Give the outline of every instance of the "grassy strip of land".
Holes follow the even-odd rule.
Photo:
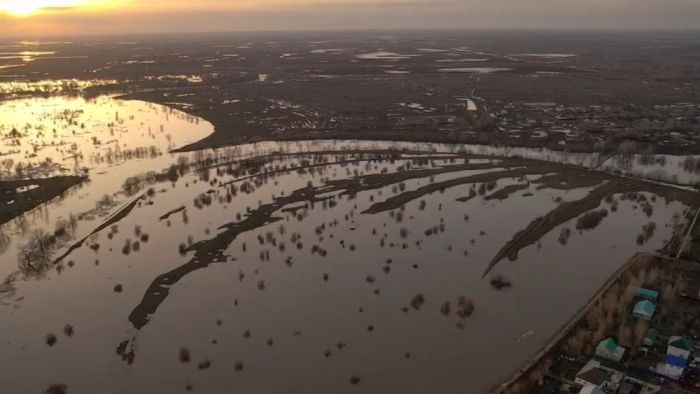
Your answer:
[[[507,199],[510,195],[519,191],[528,189],[529,185],[527,184],[514,184],[512,185],[508,185],[496,191],[489,195],[484,197],[484,200],[503,200]]]
[[[53,262],[54,265],[59,263],[69,255],[76,249],[82,246],[91,236],[116,223],[120,221],[127,216],[135,208],[138,202],[146,195],[145,192],[121,208],[100,225],[84,237],[70,246],[63,254],[56,258]]]
[[[547,234],[560,225],[598,207],[603,200],[616,194],[631,192],[648,192],[664,198],[668,201],[680,201],[690,206],[700,206],[700,194],[644,181],[636,181],[625,178],[607,176],[608,181],[602,185],[594,189],[581,199],[574,201],[564,202],[545,215],[535,219],[524,229],[515,234],[497,253],[489,263],[483,274],[484,278],[501,260],[507,257],[512,261],[516,259],[519,251],[528,246],[534,244]],[[572,183],[587,184],[587,182],[582,183],[571,177]]]
[[[224,253],[228,246],[241,234],[275,222],[282,219],[278,217],[273,217],[274,213],[287,205],[304,201],[319,201],[316,197],[317,189],[306,187],[294,191],[288,196],[277,198],[273,202],[262,205],[244,219],[238,222],[229,223],[220,227],[223,231],[219,232],[215,237],[197,242],[183,249],[183,253],[194,252],[193,257],[187,262],[155,278],[149,286],[141,301],[132,311],[128,317],[135,329],[143,328],[148,322],[150,317],[167,297],[172,286],[184,277],[194,271],[208,267],[211,263],[226,262],[227,258]]]
[[[533,174],[542,174],[553,169],[545,164],[540,164],[526,167],[511,169],[503,171],[490,172],[461,177],[439,182],[428,184],[417,189],[405,192],[389,198],[384,201],[376,203],[361,213],[372,214],[379,213],[395,209],[404,205],[409,202],[417,199],[429,194],[449,188],[465,184],[497,181],[501,179],[517,177]]]
[[[528,246],[534,244],[544,236],[560,225],[579,216],[588,211],[597,208],[603,199],[612,194],[630,191],[630,189],[618,184],[614,182],[608,182],[592,191],[582,199],[562,203],[545,215],[535,219],[524,229],[515,234],[512,239],[503,246],[492,259],[481,277],[486,276],[498,262],[507,257],[512,261],[516,259],[519,251]]]

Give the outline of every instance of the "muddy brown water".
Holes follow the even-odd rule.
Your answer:
[[[537,182],[540,178],[563,171],[560,166],[503,157],[486,157],[443,146],[341,142],[270,143],[228,149],[226,158],[264,157],[260,159],[185,173],[176,180],[152,183],[130,195],[122,194],[120,177],[165,168],[181,156],[165,154],[155,163],[140,159],[113,166],[112,182],[100,184],[98,175],[78,193],[74,193],[2,229],[11,246],[0,255],[1,268],[9,279],[0,298],[0,392],[37,393],[52,384],[66,383],[70,393],[164,393],[191,392],[302,393],[350,392],[482,393],[518,368],[552,336],[617,268],[636,251],[658,249],[669,239],[695,197],[652,188],[632,196],[610,186],[612,197],[599,203],[610,212],[593,230],[576,230],[579,214],[556,225],[535,242],[523,244],[512,259],[501,259],[483,276],[493,259],[518,233],[563,203],[580,201],[602,185],[621,181],[609,177],[570,183]],[[57,208],[81,210],[80,201],[116,193],[117,203],[103,214],[79,219],[76,234],[51,253],[54,258],[87,235],[83,245],[40,272],[21,270],[16,248],[28,239],[28,228],[54,228]],[[456,314],[460,296],[474,301],[474,314],[463,319]],[[650,221],[657,224],[652,236],[641,246],[636,237]],[[513,285],[496,291],[489,279],[500,273]],[[419,292],[426,300],[417,310],[410,302]],[[559,241],[562,228],[573,230],[565,245]],[[189,350],[190,362],[180,361],[180,348]],[[53,347],[46,344],[48,333],[58,336]],[[440,311],[448,300],[452,308],[447,316]],[[181,130],[199,124],[185,119]],[[75,329],[70,337],[63,332],[68,323]],[[299,154],[309,150],[329,153]],[[398,148],[414,149],[396,154]],[[124,206],[132,210],[116,214]]]

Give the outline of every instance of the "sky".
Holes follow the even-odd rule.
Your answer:
[[[388,29],[563,29],[700,29],[700,0],[0,0],[0,37],[17,37],[174,32],[313,30]]]

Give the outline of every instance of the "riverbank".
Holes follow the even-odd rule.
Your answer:
[[[547,392],[558,385],[572,385],[576,373],[591,357],[595,358],[596,346],[605,338],[616,338],[617,343],[630,347],[625,355],[624,368],[617,367],[631,375],[640,384],[647,380],[643,374],[631,372],[649,360],[640,361],[637,357],[648,358],[651,354],[651,348],[643,352],[636,347],[647,344],[650,348],[654,345],[643,340],[648,334],[648,329],[658,326],[659,332],[669,332],[663,328],[684,306],[677,306],[677,300],[684,292],[684,287],[697,278],[697,272],[700,268],[697,263],[674,259],[658,253],[638,253],[617,270],[586,303],[531,360],[503,383],[488,391],[493,394],[518,394]],[[640,287],[660,289],[664,298],[656,305],[660,311],[654,321],[646,323],[638,322],[631,328],[631,312],[637,292]],[[659,385],[654,377],[649,385]],[[678,335],[688,335],[686,331]]]

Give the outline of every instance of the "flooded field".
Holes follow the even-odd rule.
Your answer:
[[[185,153],[168,153],[174,149],[205,137],[212,131],[209,123],[168,108],[139,101],[95,100],[55,98],[8,101],[0,105],[2,136],[17,130],[16,143],[5,137],[2,158],[12,159],[2,179],[17,178],[16,162],[36,177],[64,174],[86,174],[89,180],[60,197],[0,226],[0,271],[5,279],[0,289],[1,387],[11,392],[40,392],[51,385],[65,384],[72,393],[282,392],[307,393],[485,392],[526,362],[633,252],[661,248],[685,222],[686,214],[700,203],[695,192],[584,170],[598,163],[597,156],[469,146],[347,141],[272,142]]]
[[[123,183],[131,176],[162,170],[175,162],[175,157],[168,153],[170,149],[204,138],[212,132],[211,125],[181,112],[165,107],[137,101],[125,101],[102,97],[92,100],[76,97],[59,97],[10,100],[0,104],[0,134],[4,137],[0,142],[1,180],[36,179],[65,175],[87,176],[88,180],[61,197],[3,226],[4,241],[0,243],[0,250],[3,254],[0,275],[5,276],[17,268],[12,263],[22,244],[38,229],[52,231],[69,223],[85,222],[75,228],[77,235],[90,231],[129,197],[122,190]],[[31,187],[38,182],[28,182],[27,187]],[[6,206],[12,202],[2,200]]]

